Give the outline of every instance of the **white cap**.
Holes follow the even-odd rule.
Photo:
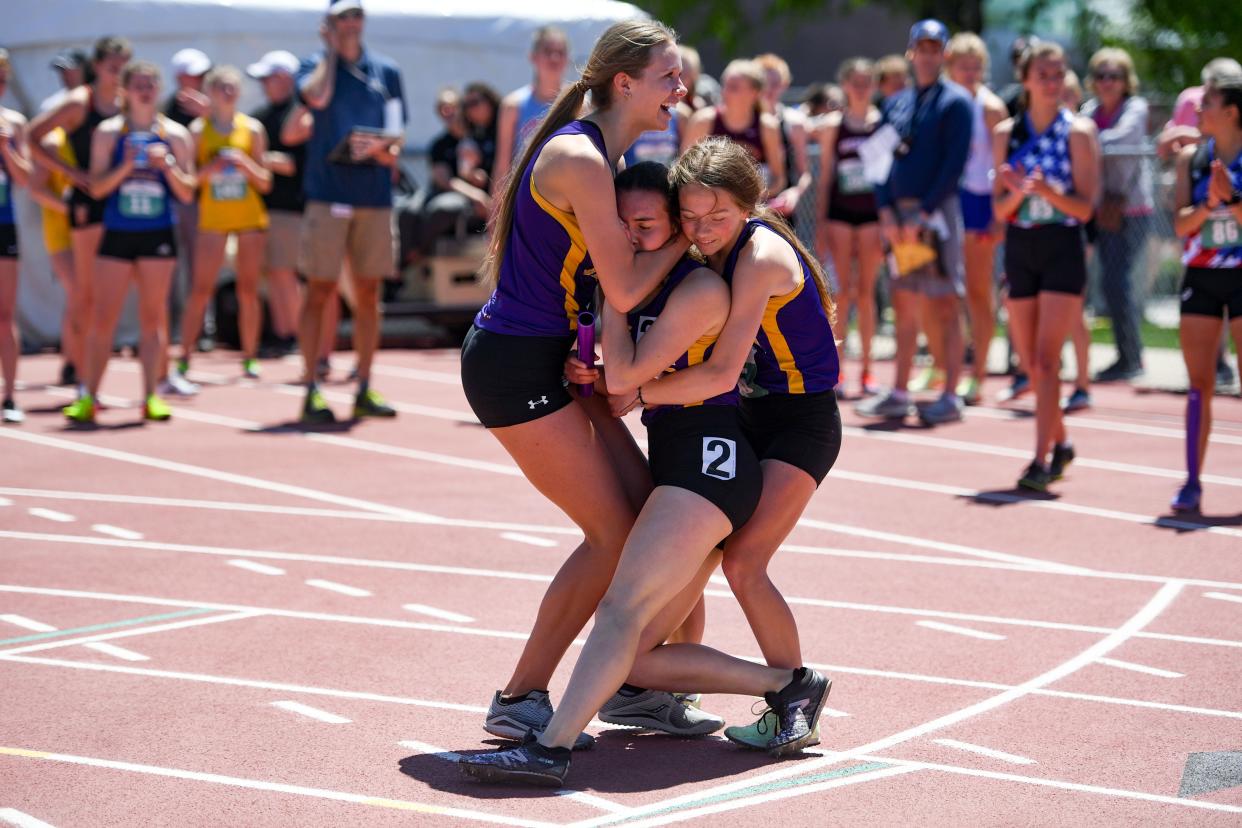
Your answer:
[[[171,65],[174,75],[181,75],[198,76],[204,74],[210,69],[212,64],[210,58],[202,51],[192,48],[186,48],[177,52],[172,58]]]
[[[362,5],[361,0],[331,0],[328,12],[329,16],[335,16],[345,12],[355,10],[362,11]]]
[[[289,51],[281,50],[274,50],[263,55],[260,60],[249,65],[246,70],[246,74],[252,78],[262,80],[276,73],[281,72],[290,75],[295,75],[300,67],[300,60]]]

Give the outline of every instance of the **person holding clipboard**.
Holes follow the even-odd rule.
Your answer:
[[[320,31],[325,51],[303,62],[297,77],[298,94],[313,114],[313,127],[307,150],[304,186],[306,199],[297,268],[308,284],[298,333],[308,389],[300,419],[307,424],[330,424],[337,419],[317,388],[314,369],[322,330],[323,308],[334,297],[344,258],[348,255],[355,290],[354,345],[357,356],[358,389],[352,416],[395,417],[395,412],[369,384],[371,365],[378,338],[380,281],[392,274],[395,264],[392,200],[392,177],[401,145],[406,112],[400,71],[393,60],[363,48],[362,37],[365,19],[361,0],[332,0]]]

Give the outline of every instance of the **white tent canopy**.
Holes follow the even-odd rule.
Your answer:
[[[271,49],[286,49],[303,58],[321,49],[317,30],[329,0],[4,0],[4,24],[0,44],[10,51],[13,70],[5,105],[33,114],[40,101],[57,90],[58,80],[48,63],[59,50],[74,46],[88,49],[100,35],[115,34],[130,39],[136,56],[155,62],[168,72],[170,59],[177,50],[192,46],[205,52],[217,63],[244,67]],[[528,58],[531,36],[538,27],[555,23],[570,36],[572,64],[583,65],[597,36],[614,21],[643,15],[635,6],[610,0],[545,0],[528,6],[505,0],[363,0],[367,16],[364,44],[396,61],[401,68],[409,111],[406,146],[421,147],[441,128],[433,112],[435,92],[444,86],[484,80],[503,94],[529,81],[531,72]],[[36,210],[26,204],[21,223],[23,285],[20,305],[24,333],[39,342],[56,340],[62,299],[43,254]],[[248,111],[262,101],[258,83],[246,83],[241,107]]]

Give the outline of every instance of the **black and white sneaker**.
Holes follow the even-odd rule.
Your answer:
[[[802,666],[794,671],[793,680],[779,691],[766,693],[765,699],[778,720],[778,729],[767,745],[769,755],[775,757],[790,755],[818,742],[817,725],[825,701],[831,689],[831,680],[818,672]]]
[[[644,690],[636,694],[627,695],[619,690],[600,710],[599,720],[615,725],[653,730],[677,736],[700,736],[715,732],[724,726],[724,720],[682,701],[673,694],[665,691]]]
[[[533,785],[547,787],[562,787],[570,765],[571,750],[564,748],[549,748],[539,744],[533,733],[515,748],[463,757],[458,764],[465,775],[484,782]]]
[[[1054,445],[1049,466],[1051,481],[1058,481],[1062,479],[1066,468],[1072,463],[1076,456],[1072,443],[1067,442]]]
[[[533,690],[521,697],[505,700],[500,690],[495,693],[484,722],[484,730],[493,735],[512,740],[521,741],[532,733],[541,733],[551,720],[554,711],[547,690]],[[586,733],[581,733],[575,743],[574,750],[590,750],[594,745],[594,737]]]

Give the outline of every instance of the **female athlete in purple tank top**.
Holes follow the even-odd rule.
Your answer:
[[[462,350],[462,382],[473,411],[512,456],[531,483],[582,528],[586,539],[560,569],[544,598],[529,639],[510,680],[493,701],[487,724],[490,732],[521,736],[525,732],[504,717],[504,703],[546,691],[552,674],[567,648],[594,612],[609,583],[638,508],[586,408],[575,403],[563,385],[564,362],[576,333],[579,311],[591,308],[597,282],[616,306],[628,311],[659,282],[689,246],[681,239],[656,252],[635,253],[618,221],[613,186],[614,167],[623,153],[642,131],[665,128],[684,91],[674,33],[659,23],[629,20],[610,27],[598,40],[580,80],[562,92],[524,152],[503,193],[497,194],[491,251],[483,272],[496,289],[477,317]],[[589,91],[596,110],[575,121]]]

